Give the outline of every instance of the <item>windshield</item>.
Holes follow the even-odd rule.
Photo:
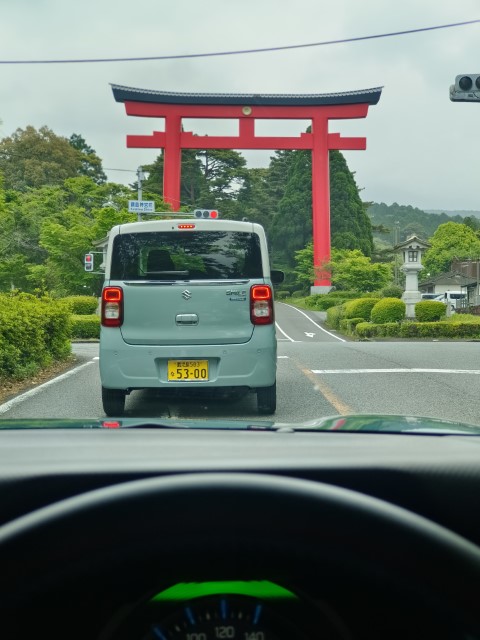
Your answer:
[[[480,86],[478,6],[473,0],[402,2],[392,13],[376,0],[329,3],[316,1],[243,3],[144,3],[138,11],[124,1],[10,2],[2,13],[2,99],[0,107],[0,420],[4,426],[72,428],[110,425],[192,428],[196,419],[207,428],[284,429],[295,425],[312,430],[382,432],[477,434],[466,425],[480,426],[477,389],[480,373],[480,217],[477,139]]]

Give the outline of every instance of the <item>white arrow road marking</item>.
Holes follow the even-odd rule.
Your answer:
[[[323,332],[329,335],[337,340],[342,342],[346,342],[347,341],[342,338],[341,338],[326,330],[320,325],[311,318],[305,313],[299,309],[289,304],[285,303],[277,303],[280,304],[284,304],[284,305],[293,309],[302,315],[319,329]]]

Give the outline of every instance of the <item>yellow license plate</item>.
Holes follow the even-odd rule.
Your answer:
[[[168,360],[168,381],[208,381],[208,360]]]

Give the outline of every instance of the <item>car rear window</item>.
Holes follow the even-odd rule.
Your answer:
[[[258,235],[254,233],[226,231],[181,231],[179,232],[152,232],[120,234],[114,238],[111,267],[111,280],[144,280],[227,279],[263,278],[260,242]]]

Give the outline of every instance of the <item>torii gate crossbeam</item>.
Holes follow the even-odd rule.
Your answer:
[[[115,100],[124,103],[127,115],[142,117],[161,118],[165,120],[165,131],[155,131],[150,135],[127,135],[128,148],[156,148],[164,150],[164,175],[163,188],[164,200],[177,209],[180,205],[181,149],[219,149],[310,150],[312,154],[312,202],[314,265],[319,267],[330,259],[330,207],[329,150],[366,149],[366,139],[362,137],[342,137],[337,133],[328,133],[329,120],[363,118],[367,116],[369,105],[378,103],[381,93],[381,88],[335,94],[296,95],[184,94],[136,89],[112,85]],[[238,136],[199,136],[182,130],[182,122],[184,118],[204,119],[234,119],[238,121]],[[311,121],[311,133],[303,133],[299,136],[255,136],[255,123],[257,119],[273,119],[277,120],[294,119]],[[329,275],[318,273],[312,292],[324,292],[330,289]]]

